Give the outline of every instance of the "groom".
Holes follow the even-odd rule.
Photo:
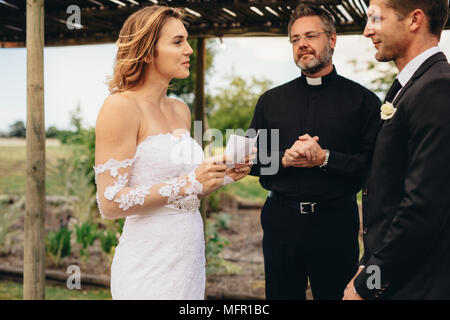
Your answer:
[[[371,0],[364,35],[371,38],[377,50],[375,59],[386,62],[393,60],[400,72],[386,99],[393,104],[382,107],[381,114],[383,121],[377,137],[370,175],[363,193],[364,253],[357,276],[346,287],[344,299],[433,299],[450,299],[450,75],[450,65],[438,46],[442,30],[448,17],[448,0]]]

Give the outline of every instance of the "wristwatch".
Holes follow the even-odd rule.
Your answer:
[[[319,166],[319,168],[323,168],[327,166],[329,159],[330,154],[330,150],[326,149],[325,151],[326,153],[324,163],[323,161],[322,165]]]

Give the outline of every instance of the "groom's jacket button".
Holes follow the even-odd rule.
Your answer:
[[[368,233],[368,229],[369,228],[365,227],[363,229],[363,235],[366,235]]]

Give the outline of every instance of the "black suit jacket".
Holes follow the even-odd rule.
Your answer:
[[[354,281],[355,288],[360,296],[365,299],[450,299],[450,66],[444,54],[439,52],[425,61],[402,90],[393,103],[397,110],[393,118],[383,122],[377,136],[370,172],[363,195],[363,224],[365,253],[359,264],[367,266]],[[380,274],[380,283],[376,281]]]

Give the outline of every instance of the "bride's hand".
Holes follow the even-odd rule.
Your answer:
[[[227,169],[226,174],[229,177],[236,181],[240,180],[247,176],[250,172],[250,166],[247,166],[240,169],[232,168]],[[230,182],[232,182],[231,180]]]
[[[240,164],[236,164],[233,168],[228,168],[226,171],[226,175],[231,178],[235,181],[239,181],[245,177],[250,173],[251,167],[253,164],[252,159],[253,161],[256,157],[255,153],[258,151],[254,147],[253,152],[253,153],[249,155],[244,158],[244,163]]]
[[[197,181],[202,184],[203,188],[202,195],[206,195],[218,189],[223,184],[225,175],[227,168],[225,155],[221,155],[221,156],[209,158],[203,161],[201,165],[196,168],[195,173]]]

